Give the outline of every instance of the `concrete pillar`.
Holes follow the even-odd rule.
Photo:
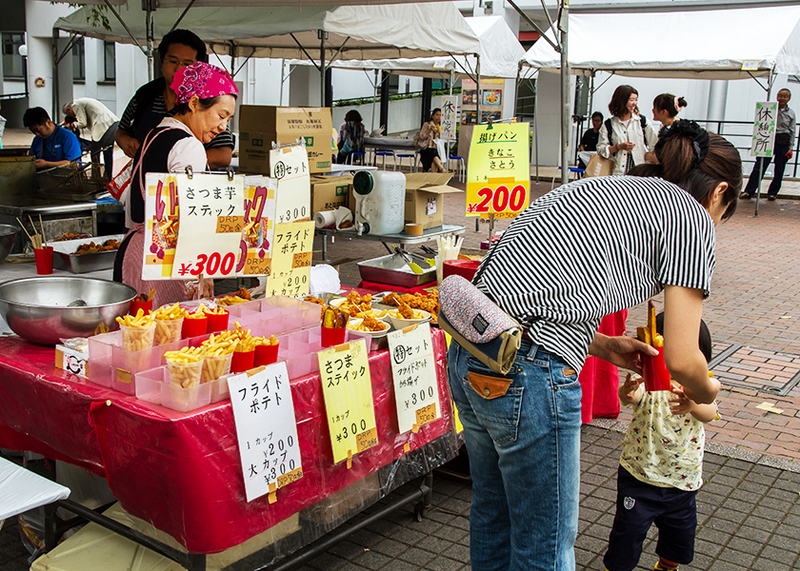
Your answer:
[[[57,76],[58,85],[53,87],[57,90],[58,98],[57,98],[59,109],[53,109],[51,116],[54,122],[59,122],[63,119],[60,107],[74,99],[73,84],[73,58],[71,52],[68,52],[66,56],[59,62]],[[58,55],[62,53],[69,43],[69,38],[59,38],[57,41]]]

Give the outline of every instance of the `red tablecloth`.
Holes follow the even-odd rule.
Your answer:
[[[0,338],[0,447],[30,450],[83,466],[105,477],[125,510],[173,536],[190,551],[213,554],[238,544],[404,455],[406,443],[412,451],[453,429],[453,419],[446,379],[444,336],[439,329],[432,330],[442,417],[422,427],[418,433],[398,434],[393,390],[388,351],[372,353],[369,358],[379,445],[353,457],[353,466],[348,471],[345,461],[333,466],[321,384],[318,374],[291,380],[304,474],[303,478],[277,491],[277,503],[270,505],[266,496],[247,504],[230,402],[221,402],[191,413],[178,413],[86,382],[54,367],[54,348],[38,347],[16,338]]]

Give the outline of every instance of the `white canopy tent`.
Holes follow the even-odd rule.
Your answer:
[[[800,6],[781,6],[672,12],[605,13],[569,13],[569,65],[572,73],[587,75],[600,70],[627,76],[709,79],[738,79],[775,74],[800,74]],[[525,62],[532,67],[547,71],[559,71],[560,55],[546,42],[538,41],[526,54]],[[621,41],[613,41],[614,34],[624,31]]]
[[[53,29],[123,43],[150,42],[178,26],[192,30],[206,42],[210,52],[237,57],[258,57],[321,60],[320,71],[324,74],[328,62],[337,58],[362,59],[444,56],[451,54],[478,54],[481,48],[478,38],[452,3],[444,2],[362,6],[318,6],[304,5],[302,9],[290,6],[240,7],[235,7],[207,7],[184,10],[176,8],[160,8],[154,12],[136,7],[120,10],[118,19],[110,21],[110,30],[92,26],[86,18],[91,7],[84,7],[67,17],[58,19]],[[152,28],[148,30],[147,22],[152,19]]]
[[[502,16],[466,17],[466,22],[477,36],[480,43],[480,72],[482,78],[502,78],[509,79],[517,77],[519,62],[525,58],[525,52],[514,33],[509,27]],[[451,73],[471,75],[475,73],[475,57],[449,55],[445,57],[381,59],[363,60],[341,59],[331,63],[331,67],[349,69],[378,69],[398,74],[431,77],[445,76]]]

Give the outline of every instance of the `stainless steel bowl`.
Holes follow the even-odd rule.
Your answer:
[[[6,224],[0,224],[0,263],[4,262],[14,244],[19,229],[15,226]]]
[[[0,284],[0,313],[13,331],[30,342],[45,345],[56,345],[61,338],[86,337],[94,335],[102,323],[110,330],[117,328],[116,317],[126,313],[130,302],[137,293],[134,288],[120,283],[93,278],[48,276],[13,280]]]

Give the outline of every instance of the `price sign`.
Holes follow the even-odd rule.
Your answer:
[[[758,157],[771,157],[773,151],[778,112],[778,102],[757,102],[756,108],[752,141],[750,155]]]
[[[146,192],[145,197],[145,219],[143,265],[142,276],[144,280],[171,279],[179,226],[178,215],[178,180],[182,175],[158,173],[147,173],[145,179]]]
[[[266,285],[266,296],[281,295],[295,297],[308,294],[312,251],[313,247],[314,227],[314,221],[305,221],[286,224],[277,224],[274,231],[272,249],[271,272]]]
[[[474,128],[469,157],[467,183],[466,216],[487,216],[492,213],[498,218],[514,218],[529,205],[529,150],[528,141],[529,125],[525,123],[479,125]]]
[[[299,220],[311,218],[310,197],[310,177],[308,163],[308,155],[305,145],[292,145],[270,150],[271,176],[277,180],[276,222],[281,223],[288,223]]]
[[[334,464],[346,459],[350,467],[350,457],[378,444],[371,381],[365,340],[360,340],[335,347],[318,353],[319,364],[329,430],[333,452]]]
[[[251,501],[266,494],[270,494],[270,503],[275,502],[275,490],[303,477],[294,409],[287,368],[284,361],[228,378],[247,501]]]
[[[276,200],[276,180],[271,178],[259,176],[249,176],[245,178],[243,223],[241,229],[240,256],[237,265],[237,273],[244,275],[269,275],[271,270],[271,260],[270,256],[273,237]]]
[[[223,176],[207,174],[196,174],[191,178],[183,174],[178,178],[179,218],[179,231],[173,266],[172,278],[190,278],[201,274],[210,278],[235,276],[236,261],[240,253],[244,198],[244,177],[240,176],[231,180]]]
[[[400,330],[389,333],[388,340],[394,386],[399,428],[401,434],[410,430],[416,432],[418,428],[440,416],[440,408],[435,363],[433,355],[430,325],[426,323],[409,330]]]

